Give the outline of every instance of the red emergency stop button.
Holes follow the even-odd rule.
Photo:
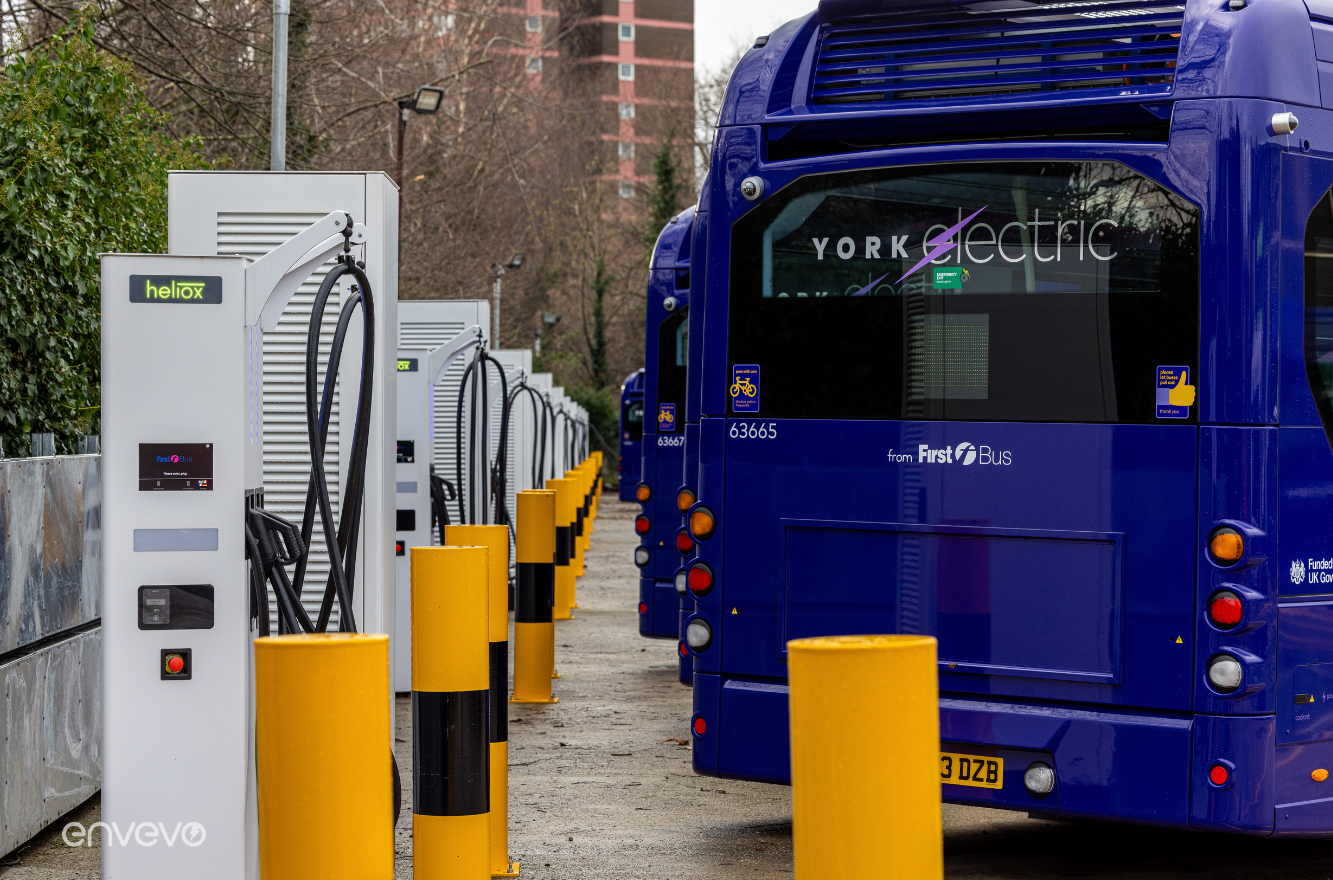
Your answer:
[[[160,676],[162,680],[188,680],[192,679],[191,649],[162,649],[161,654]]]

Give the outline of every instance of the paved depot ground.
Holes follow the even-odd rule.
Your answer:
[[[511,853],[521,860],[523,878],[561,880],[693,880],[697,878],[788,878],[792,877],[791,804],[789,788],[698,777],[690,771],[687,724],[691,692],[675,682],[674,643],[639,639],[636,628],[637,574],[630,557],[636,542],[630,522],[638,507],[604,499],[586,576],[579,585],[578,620],[557,624],[557,664],[565,677],[554,685],[561,703],[548,707],[511,706]],[[1262,878],[1308,880],[1333,879],[1333,841],[1269,840],[1096,823],[1048,822],[1009,812],[945,805],[946,875],[954,880],[1043,877],[1118,878]],[[97,849],[70,849],[60,842],[58,825],[21,850],[22,865],[0,870],[3,880],[81,880],[99,877]],[[411,878],[410,788],[397,838],[397,878]],[[397,749],[399,766],[411,773],[409,700],[399,699]],[[868,866],[884,857],[877,840],[858,846]],[[96,797],[72,816],[86,824],[96,819],[100,804]]]

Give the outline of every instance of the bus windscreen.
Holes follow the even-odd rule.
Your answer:
[[[1124,165],[1110,162],[1021,162],[910,167],[804,177],[745,215],[733,228],[729,332],[730,362],[758,368],[760,416],[788,418],[1102,422],[1195,422],[1196,406],[1160,407],[1161,376],[1194,376],[1198,357],[1199,209]]]

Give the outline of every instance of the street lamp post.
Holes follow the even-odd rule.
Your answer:
[[[541,345],[544,327],[554,327],[561,319],[563,315],[552,313],[545,313],[541,323],[536,331],[535,350],[535,355],[539,360],[541,356]]]
[[[399,219],[401,224],[403,193],[405,188],[404,171],[404,150],[406,130],[410,112],[425,115],[435,114],[440,107],[445,91],[437,86],[420,86],[411,97],[396,100],[399,113],[396,147],[396,157],[397,169],[396,180],[400,188],[399,205]]]
[[[288,20],[290,12],[290,0],[274,0],[273,10],[274,16],[272,59],[272,92],[270,150],[270,171],[285,171],[285,141],[286,125]]]
[[[494,322],[492,341],[495,346],[499,348],[502,284],[502,278],[507,269],[518,269],[522,267],[525,258],[523,253],[515,253],[507,264],[498,263],[493,265],[494,275]]]

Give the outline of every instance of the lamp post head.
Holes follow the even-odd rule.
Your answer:
[[[421,86],[417,90],[411,105],[415,113],[427,115],[436,113],[440,107],[444,96],[444,90],[436,86]]]

